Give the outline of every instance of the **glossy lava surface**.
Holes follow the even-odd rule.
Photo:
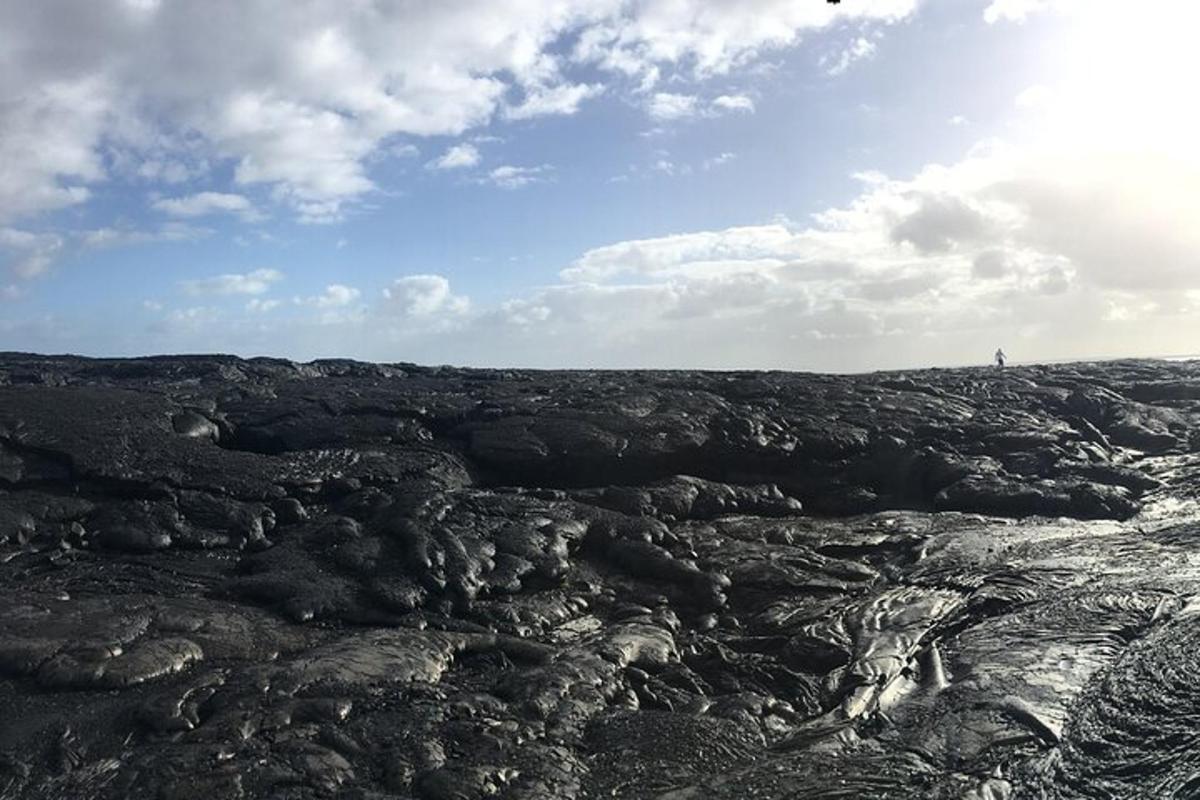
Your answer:
[[[1200,797],[1200,364],[1135,362],[836,376],[776,373],[498,371],[220,357],[101,360],[0,354],[0,798],[618,798],[1116,798]]]

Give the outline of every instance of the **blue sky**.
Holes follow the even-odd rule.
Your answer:
[[[1200,290],[1195,113],[1186,102],[1196,64],[1184,35],[1198,15],[1184,0],[1139,5],[1103,0],[745,0],[611,0],[301,3],[48,0],[0,7],[0,348],[119,356],[178,351],[551,367],[761,367],[849,371],[981,361],[1001,344],[1018,360],[1191,352]]]

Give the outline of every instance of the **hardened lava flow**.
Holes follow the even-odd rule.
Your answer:
[[[1200,364],[1146,361],[836,376],[781,373],[497,371],[209,356],[109,360],[0,354],[0,798],[290,799],[827,798],[1200,798]]]

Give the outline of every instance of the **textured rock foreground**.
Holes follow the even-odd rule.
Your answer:
[[[1200,365],[1139,362],[838,377],[772,373],[538,373],[204,357],[107,361],[6,355],[0,366],[0,798],[664,798],[941,798],[1200,797],[1200,517],[1195,500],[1200,443]]]

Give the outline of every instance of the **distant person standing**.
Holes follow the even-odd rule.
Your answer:
[[[1001,369],[1005,367],[1006,355],[1002,349],[998,348],[994,356],[995,362],[997,367]]]

